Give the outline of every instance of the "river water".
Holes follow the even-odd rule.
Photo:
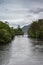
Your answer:
[[[0,65],[43,65],[43,46],[35,45],[33,44],[36,43],[43,43],[42,41],[38,41],[34,39],[34,40],[30,38],[29,39],[27,35],[23,35],[25,36],[16,36],[12,42],[6,45],[0,46]]]

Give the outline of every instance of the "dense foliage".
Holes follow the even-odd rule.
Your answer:
[[[11,41],[14,36],[14,32],[13,28],[10,28],[8,24],[9,23],[3,23],[1,20],[0,22],[0,43],[7,43]]]
[[[15,35],[23,35],[24,34],[22,30],[18,24],[18,27],[17,29],[14,29],[12,26],[11,28],[7,22],[3,23],[4,22],[0,21],[0,44],[3,43],[7,43],[11,41],[13,39]]]
[[[15,35],[23,35],[24,33],[20,27],[19,24],[17,29],[14,29]]]
[[[38,21],[35,21],[31,24],[29,29],[28,30],[28,34],[30,37],[43,39],[43,19],[39,19]]]

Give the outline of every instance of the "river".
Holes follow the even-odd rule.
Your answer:
[[[6,45],[0,46],[0,65],[43,65],[43,47],[41,47],[37,45],[32,45],[35,43],[43,43],[42,41],[40,41],[32,40],[30,37],[29,39],[27,35],[23,35],[25,36],[16,36],[12,42]]]

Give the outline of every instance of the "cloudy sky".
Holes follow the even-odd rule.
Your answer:
[[[0,20],[4,21],[8,21],[10,25],[16,27],[18,25],[23,26],[29,24],[34,20],[37,20],[39,18],[43,18],[43,0],[0,0]]]

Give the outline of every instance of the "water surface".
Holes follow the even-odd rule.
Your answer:
[[[28,38],[28,36],[26,35],[22,36],[16,36],[13,41],[9,44],[1,46],[0,47],[0,65],[43,65],[43,46],[38,45],[34,45],[34,43],[43,43],[42,41],[39,41]]]

